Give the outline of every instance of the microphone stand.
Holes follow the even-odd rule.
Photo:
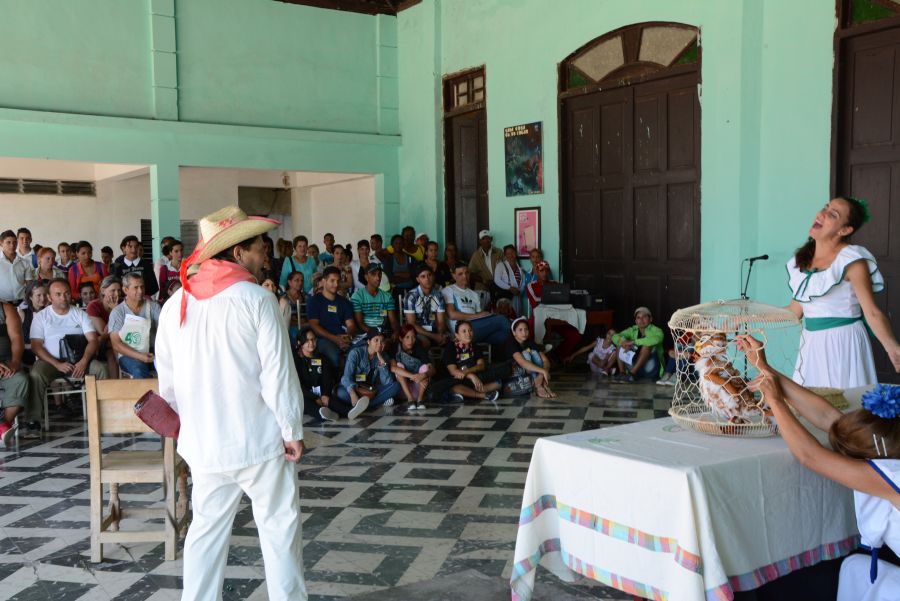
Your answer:
[[[745,280],[744,280],[740,294],[741,300],[749,300],[747,293],[749,285],[750,275],[751,275],[753,266],[755,261],[752,259],[743,259],[741,267],[741,271],[743,271],[743,263],[748,261],[749,265]]]

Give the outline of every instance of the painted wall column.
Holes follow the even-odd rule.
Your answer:
[[[168,235],[180,237],[180,220],[179,177],[179,166],[171,164],[150,165],[150,189],[153,256],[155,261],[161,256],[160,242],[163,237]],[[188,255],[194,249],[184,249]]]

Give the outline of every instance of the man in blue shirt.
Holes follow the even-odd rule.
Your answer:
[[[340,362],[340,355],[350,347],[351,337],[356,330],[352,305],[344,298],[337,295],[340,279],[340,269],[330,266],[323,271],[322,286],[322,292],[310,298],[307,307],[309,323],[318,338],[318,351],[337,369]]]
[[[407,294],[404,303],[404,313],[407,323],[414,327],[419,340],[426,349],[433,344],[440,346],[446,343],[448,338],[446,331],[446,314],[445,303],[439,287],[435,288],[434,283],[434,274],[431,267],[423,263],[419,268],[416,279],[419,285]]]

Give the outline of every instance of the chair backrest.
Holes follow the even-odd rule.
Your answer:
[[[158,391],[158,379],[140,379],[98,380],[93,376],[88,376],[85,380],[87,399],[88,421],[89,432],[106,433],[143,433],[153,431],[138,418],[134,411],[134,405],[148,390]]]

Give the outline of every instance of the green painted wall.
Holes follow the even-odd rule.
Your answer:
[[[490,220],[498,242],[512,240],[514,206],[541,206],[544,230],[542,244],[551,262],[558,263],[559,233],[557,66],[566,56],[589,41],[625,25],[648,21],[671,21],[700,27],[702,48],[701,125],[702,300],[737,297],[739,259],[768,252],[774,260],[758,265],[752,294],[774,304],[786,303],[783,264],[792,249],[802,241],[814,208],[828,197],[831,94],[833,58],[834,3],[827,0],[694,0],[686,3],[667,0],[567,0],[563,3],[534,0],[472,2],[465,0],[428,0],[401,13],[398,19],[401,85],[401,221],[418,217],[434,220],[422,226],[443,232],[443,162],[428,149],[441,149],[439,88],[441,75],[485,64],[486,71]],[[532,121],[544,122],[544,195],[506,198],[502,128]]]

